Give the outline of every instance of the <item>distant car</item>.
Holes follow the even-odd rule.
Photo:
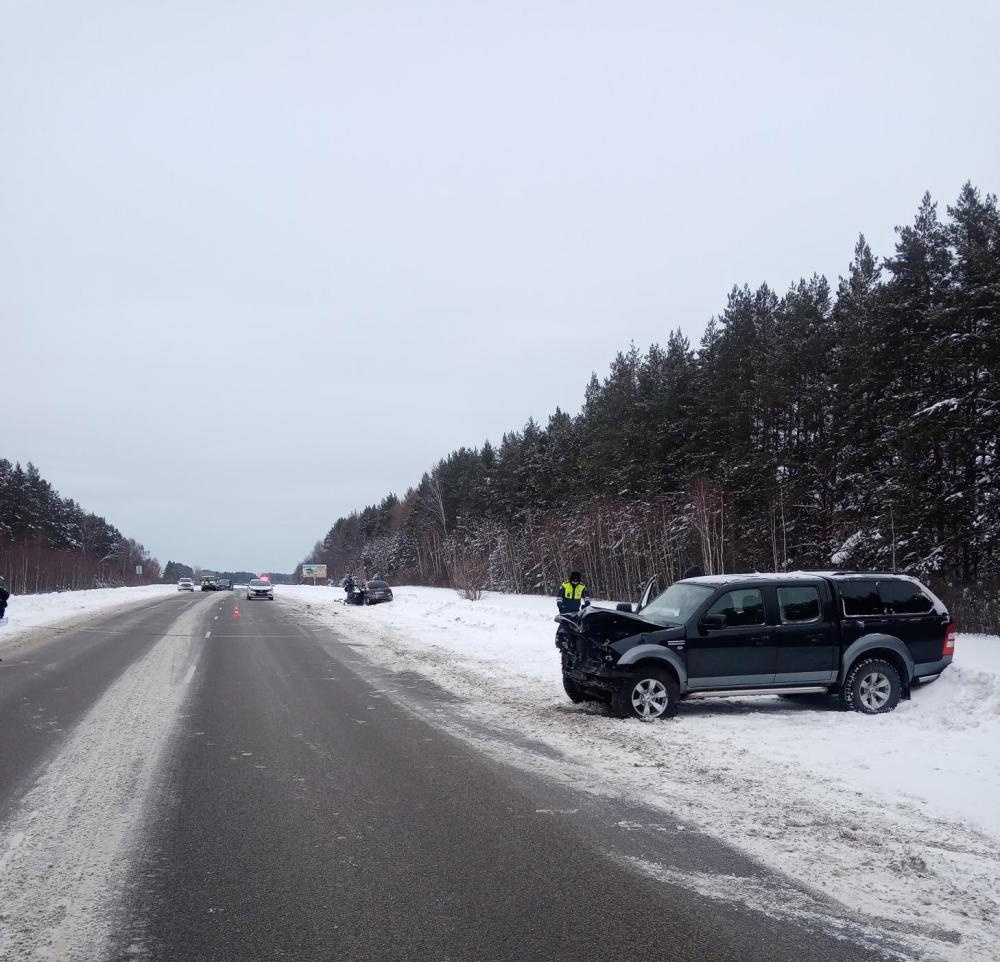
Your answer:
[[[216,582],[216,590],[233,590],[233,585],[229,579],[218,579]]]
[[[217,584],[215,579],[203,578],[201,584],[201,591],[213,591],[217,590]]]
[[[366,582],[363,589],[364,593],[364,604],[371,605],[381,602],[391,602],[393,598],[392,590],[386,582],[381,580],[372,580]]]
[[[179,579],[177,586],[177,591],[189,591],[194,592],[195,589],[193,581],[191,578],[184,577]]]
[[[265,581],[261,579],[252,579],[247,586],[247,601],[251,600],[255,598],[266,598],[274,601],[273,586],[269,581]]]

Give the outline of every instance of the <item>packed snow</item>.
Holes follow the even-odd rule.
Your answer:
[[[162,758],[191,687],[203,643],[200,637],[200,611],[187,605],[160,640],[116,680],[73,729],[4,824],[0,842],[0,959],[79,962],[101,958],[112,929],[130,851],[143,827],[147,802],[163,791],[158,781]],[[33,596],[35,617],[44,613],[45,599],[59,596]],[[155,590],[117,589],[149,600]],[[93,597],[91,611],[110,607]]]
[[[716,699],[684,703],[675,719],[649,724],[611,718],[599,705],[572,705],[562,692],[559,655],[554,645],[554,598],[489,594],[474,603],[447,589],[395,587],[395,602],[374,607],[345,607],[340,589],[280,585],[275,598],[300,608],[360,646],[355,651],[385,667],[421,673],[462,698],[460,714],[479,722],[473,729],[455,722],[456,733],[489,741],[484,729],[500,733],[485,748],[504,760],[537,770],[546,763],[536,751],[525,756],[525,739],[555,750],[550,773],[594,792],[638,800],[659,808],[743,850],[769,868],[783,872],[824,898],[832,898],[864,926],[897,939],[917,954],[959,962],[996,962],[1000,933],[1000,637],[960,634],[954,663],[937,682],[919,688],[891,714],[873,717],[837,710],[832,698],[805,705],[771,697]],[[644,873],[667,880],[677,874],[668,866],[644,866]],[[718,879],[717,898],[732,900],[733,879]]]
[[[0,628],[0,652],[28,636],[37,637],[53,629],[67,628],[82,617],[110,613],[177,593],[176,585],[151,585],[145,586],[97,589],[28,595],[12,595],[8,602],[4,623]]]

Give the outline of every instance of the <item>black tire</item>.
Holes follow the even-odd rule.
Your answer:
[[[562,680],[565,693],[573,703],[578,704],[592,699],[571,679],[564,674]]]
[[[651,666],[637,668],[613,695],[611,704],[613,713],[622,718],[630,717],[648,721],[671,717],[676,714],[679,702],[679,685],[671,671]]]
[[[843,707],[865,714],[873,715],[891,712],[897,707],[902,693],[902,684],[897,670],[891,663],[879,658],[861,659],[852,666],[846,678],[841,695]]]

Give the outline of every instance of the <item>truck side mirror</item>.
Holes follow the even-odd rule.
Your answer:
[[[617,611],[624,612],[633,613],[633,608],[632,604],[628,603],[619,603],[615,606]]]
[[[720,630],[726,628],[726,617],[722,614],[707,614],[701,619],[700,626],[704,631]]]

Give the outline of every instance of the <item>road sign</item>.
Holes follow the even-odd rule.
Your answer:
[[[302,578],[327,579],[327,566],[324,564],[302,564]]]
[[[143,569],[141,565],[136,565],[135,568],[135,573],[137,576],[141,576],[143,572]]]

